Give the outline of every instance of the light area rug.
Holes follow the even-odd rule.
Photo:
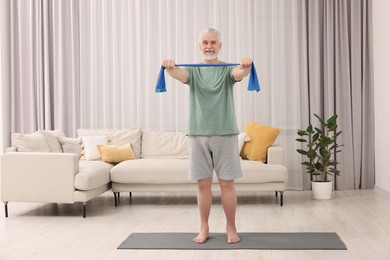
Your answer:
[[[242,249],[265,250],[347,250],[346,246],[337,234],[332,232],[263,232],[259,233],[254,232],[250,233],[239,233],[241,241],[235,244],[229,244],[226,242],[227,238],[225,233],[211,233],[205,244],[196,244],[191,240],[198,234],[194,233],[132,233],[119,245],[118,249],[129,249],[158,250],[235,250]]]

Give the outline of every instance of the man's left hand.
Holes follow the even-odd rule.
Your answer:
[[[249,67],[251,67],[251,66],[253,62],[253,60],[251,58],[247,57],[246,58],[242,58],[240,61],[240,68],[245,69]]]

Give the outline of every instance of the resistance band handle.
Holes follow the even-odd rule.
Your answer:
[[[248,91],[260,91],[260,83],[259,85],[257,74],[254,63],[252,63],[248,82]],[[156,89],[155,87],[155,92],[158,93],[166,92],[165,73],[165,67],[161,66],[161,67],[157,80]],[[176,66],[185,67],[212,67],[231,66],[236,66],[241,64],[231,63],[219,63],[217,64],[176,64]]]

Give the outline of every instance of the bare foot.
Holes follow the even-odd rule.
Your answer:
[[[240,238],[237,233],[235,228],[231,228],[229,229],[228,227],[227,232],[227,243],[231,244],[238,243],[240,242]]]
[[[209,234],[208,228],[204,228],[206,229],[201,229],[200,233],[194,238],[193,237],[193,242],[197,243],[198,244],[202,244],[206,242],[208,238]]]

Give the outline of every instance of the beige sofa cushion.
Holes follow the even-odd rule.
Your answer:
[[[179,159],[188,158],[188,143],[186,133],[182,132],[167,132],[147,131],[143,131],[142,136],[142,147],[141,158],[177,158]]]
[[[37,132],[43,135],[48,145],[51,152],[53,152],[62,153],[63,151],[62,146],[58,138],[61,137],[65,137],[65,134],[60,130],[39,130]]]
[[[61,153],[63,152],[61,144],[58,139],[60,137],[65,137],[64,133],[60,130],[38,130],[37,132],[29,134],[15,133],[12,134],[11,137],[12,146],[16,148],[18,152],[52,152]]]
[[[16,147],[18,152],[50,152],[50,149],[43,135],[37,132],[31,134],[13,133],[11,137],[12,145],[12,146]]]
[[[140,159],[138,160],[125,161],[113,167],[110,173],[112,183],[113,182],[119,183],[144,184],[180,184],[194,182],[188,179],[189,174],[188,173],[189,163],[188,159]],[[287,169],[281,165],[268,165],[257,161],[241,160],[241,165],[243,176],[235,180],[236,183],[258,183],[279,182],[283,182],[287,180]],[[218,181],[214,174],[213,183],[217,183]]]
[[[81,153],[81,149],[80,140],[77,138],[58,137],[59,142],[60,141],[64,153],[72,153],[77,154],[80,158]]]
[[[89,190],[97,188],[107,184],[110,182],[110,171],[113,165],[100,161],[79,161],[79,171],[75,178],[75,182],[74,184],[76,189],[83,190]]]
[[[110,173],[111,181],[119,183],[137,183],[160,184],[174,184],[187,183],[189,182],[188,173],[189,163],[188,159],[140,159],[136,160],[125,161],[113,167]]]

